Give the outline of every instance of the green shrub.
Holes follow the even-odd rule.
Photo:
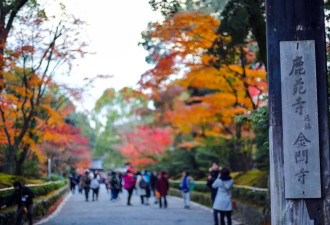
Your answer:
[[[4,188],[12,187],[12,185],[14,182],[15,181],[20,181],[23,185],[28,184],[40,184],[44,181],[40,180],[34,179],[28,179],[22,176],[18,176],[1,173],[0,174],[0,189],[3,188]]]
[[[32,191],[34,194],[34,198],[46,195],[53,191],[57,190],[61,188],[66,185],[66,182],[62,181],[59,181],[59,182],[47,184],[46,185],[29,187]],[[0,191],[0,204],[3,204],[6,200],[7,198],[13,194],[13,190],[8,190],[4,191]]]
[[[268,187],[268,172],[264,171],[256,170],[252,170],[245,173],[241,173],[237,175],[234,179],[234,183],[237,185],[245,185],[253,187],[266,188]]]
[[[19,176],[10,175],[2,173],[0,173],[0,188],[4,188],[11,187],[14,182],[18,180],[19,181],[23,184],[27,183],[26,182],[26,178]]]
[[[260,191],[243,188],[233,187],[232,192],[232,196],[239,201],[245,202],[260,207],[264,207],[266,203],[267,193],[266,191]],[[197,182],[199,181],[195,182],[195,189],[192,193],[191,198],[192,200],[204,205],[209,206],[211,206],[210,190],[208,186],[207,188],[206,182]],[[171,187],[173,191],[172,192],[180,190],[179,189],[180,181],[175,181],[171,180],[170,183],[170,187]]]
[[[266,203],[267,193],[268,192],[262,191],[255,191],[248,189],[242,188],[238,188],[234,187],[232,190],[232,194],[233,198],[240,200],[244,202],[251,203],[249,204],[255,205],[260,207],[264,207]]]

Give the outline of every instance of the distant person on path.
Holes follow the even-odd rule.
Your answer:
[[[169,182],[167,177],[167,173],[164,171],[162,171],[159,178],[157,179],[156,186],[156,190],[159,194],[159,207],[162,208],[162,198],[164,202],[164,208],[167,208],[168,204],[167,203],[166,197],[168,193],[169,187]]]
[[[82,176],[79,174],[76,176],[76,184],[78,184],[78,191],[81,195],[82,193],[82,189],[83,189],[80,185],[80,180]]]
[[[182,196],[184,200],[184,208],[186,209],[190,209],[190,193],[191,189],[190,187],[194,182],[193,178],[191,177],[187,171],[183,171],[182,175],[182,179],[180,184],[180,188]]]
[[[34,194],[28,187],[24,186],[23,187],[19,181],[15,181],[13,184],[14,188],[14,191],[12,195],[7,200],[5,205],[1,206],[1,208],[4,208],[8,206],[6,205],[11,205],[14,201],[17,205],[16,221],[16,225],[21,225],[24,213],[27,213],[28,217],[29,225],[33,225],[33,200]]]
[[[212,203],[213,205],[217,192],[218,188],[212,188],[212,185],[214,182],[218,177],[220,173],[219,166],[218,167],[217,163],[213,162],[211,168],[209,169],[209,173],[207,182],[207,186],[211,189],[211,195]]]
[[[142,206],[145,202],[144,203],[144,198],[145,198],[147,193],[146,190],[147,186],[148,186],[147,182],[144,177],[141,173],[142,172],[137,172],[136,188],[137,190],[138,195],[140,196]]]
[[[93,179],[91,181],[90,187],[92,190],[92,201],[97,200],[98,200],[99,193],[99,189],[100,185],[98,174],[95,173]]]
[[[81,175],[80,181],[79,183],[82,189],[84,189],[85,193],[85,200],[88,201],[89,197],[89,193],[91,180],[89,175],[89,171],[87,170],[86,170],[84,175],[82,177]]]
[[[123,176],[121,172],[118,172],[119,187],[119,192],[122,192],[123,185],[122,184],[123,180]]]
[[[73,195],[74,194],[76,185],[76,180],[74,175],[72,174],[70,174],[69,176],[70,188],[71,191]]]
[[[118,195],[120,190],[120,183],[119,183],[120,181],[116,173],[117,172],[113,172],[112,171],[110,180],[111,196],[111,201],[114,201],[118,199]]]
[[[150,186],[152,194],[153,195],[155,199],[154,203],[156,204],[158,203],[158,199],[156,195],[156,183],[158,179],[157,172],[158,171],[153,171],[150,178]]]
[[[125,176],[123,176],[124,182],[124,189],[126,189],[128,193],[127,205],[129,206],[133,205],[131,203],[131,198],[133,191],[135,187],[135,179],[133,178],[133,174],[129,171],[128,170]]]
[[[214,219],[215,225],[219,225],[218,214],[220,211],[220,225],[225,225],[225,216],[227,219],[227,225],[231,225],[232,224],[231,219],[231,213],[233,209],[232,204],[231,195],[231,191],[233,184],[233,180],[230,176],[230,171],[226,168],[222,168],[218,179],[216,179],[212,185],[213,188],[217,188],[218,189],[217,194],[215,200],[213,204],[214,214]]]
[[[146,192],[146,203],[144,204],[149,205],[149,199],[151,196],[151,188],[150,183],[151,177],[151,173],[146,170],[142,173],[142,174],[144,178],[147,183]]]

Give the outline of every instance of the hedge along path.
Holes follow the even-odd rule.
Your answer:
[[[50,213],[50,211],[69,191],[69,189],[68,185],[63,186],[63,187],[56,190],[52,191],[46,195],[37,197],[35,200],[33,210],[33,218],[37,220],[41,219],[45,216]],[[6,209],[5,210],[5,211],[0,212],[0,224],[3,225],[12,225],[15,220],[16,216],[16,208],[13,206]]]
[[[28,184],[24,186],[31,187],[37,187],[46,186],[51,184],[55,184],[63,182],[64,181],[61,180],[57,181],[50,181],[45,183],[39,184]],[[8,187],[10,188],[6,188],[0,189],[0,192],[13,190],[15,188],[11,187]]]
[[[35,198],[42,196],[48,195],[49,193],[53,191],[58,190],[64,186],[66,186],[66,182],[61,180],[59,181],[52,181],[42,184],[36,184],[26,185],[34,192]],[[12,195],[13,191],[14,191],[13,187],[9,188],[6,188],[0,189],[0,204],[4,204],[8,196]]]
[[[251,186],[243,185],[235,185],[234,183],[233,187],[240,189],[246,189],[254,191],[268,192],[268,188],[260,188]],[[206,181],[194,181],[195,184],[200,185],[206,185]],[[177,183],[181,183],[181,181],[175,180],[170,180],[170,182]]]

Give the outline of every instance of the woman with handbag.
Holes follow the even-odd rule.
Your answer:
[[[228,175],[230,175],[230,171],[226,168],[222,168],[219,175],[219,178],[215,180],[213,184],[212,183],[212,188],[216,188],[218,189],[217,194],[215,200],[213,204],[214,214],[214,219],[215,225],[219,225],[218,214],[219,212],[220,214],[220,225],[225,225],[225,216],[227,219],[227,225],[231,225],[232,224],[231,219],[231,213],[233,209],[233,204],[231,198],[231,191],[233,184],[233,179]]]

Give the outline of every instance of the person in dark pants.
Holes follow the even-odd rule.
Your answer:
[[[80,185],[83,190],[84,188],[85,194],[85,200],[88,201],[89,197],[89,193],[91,180],[89,176],[89,172],[87,169],[84,176],[81,176],[80,181]]]
[[[212,185],[213,188],[217,188],[218,189],[215,201],[214,200],[213,206],[214,214],[213,212],[215,225],[219,225],[218,217],[218,213],[220,213],[220,225],[225,225],[225,216],[227,219],[227,225],[232,225],[231,217],[231,213],[233,209],[231,196],[231,192],[233,185],[233,180],[230,176],[230,171],[226,168],[222,168],[220,173],[219,178],[216,179]]]
[[[111,193],[111,200],[113,201],[118,199],[118,194],[120,190],[120,186],[119,182],[120,182],[118,177],[116,173],[117,172],[112,172],[110,181]]]
[[[24,186],[23,187],[19,181],[15,181],[13,184],[14,188],[14,192],[13,195],[8,198],[5,205],[4,205],[0,208],[4,208],[8,205],[12,205],[14,201],[17,205],[16,224],[17,225],[21,225],[24,213],[27,213],[29,225],[33,225],[33,200],[34,194],[28,187]]]
[[[168,183],[167,173],[164,171],[162,171],[160,175],[159,179],[157,179],[156,185],[156,189],[159,194],[159,207],[162,208],[162,199],[164,202],[164,206],[166,209],[168,205],[167,204],[166,196],[167,196],[169,188],[169,181]]]
[[[75,191],[76,181],[75,176],[72,174],[70,174],[69,177],[70,185],[70,189],[72,193],[73,195]]]
[[[209,187],[211,191],[211,195],[212,203],[213,204],[216,197],[216,196],[218,189],[216,188],[212,188],[212,185],[214,181],[218,178],[220,171],[218,166],[217,163],[213,162],[211,168],[209,169],[209,173],[207,182],[207,186]]]
[[[157,171],[153,171],[152,175],[151,173],[150,182],[150,189],[151,187],[152,194],[155,198],[155,202],[153,203],[157,204],[158,202],[158,198],[156,196],[156,183],[158,178],[157,173]]]
[[[131,202],[131,198],[135,185],[136,180],[134,179],[133,174],[129,171],[127,171],[126,175],[123,177],[124,181],[124,187],[127,191],[128,192],[128,196],[127,205],[131,206],[132,205]]]
[[[99,179],[97,174],[94,174],[94,176],[92,180],[91,179],[90,187],[92,190],[92,201],[97,200],[98,200],[99,194],[99,190],[100,184]]]

